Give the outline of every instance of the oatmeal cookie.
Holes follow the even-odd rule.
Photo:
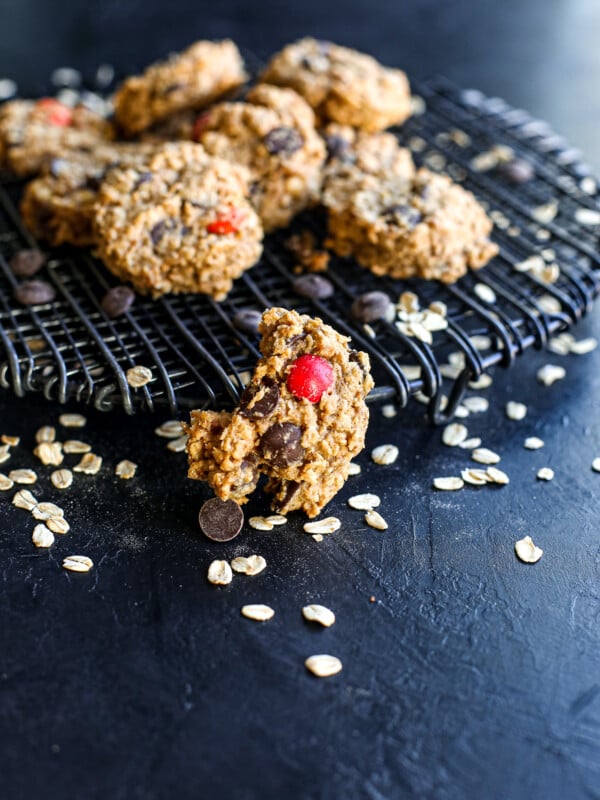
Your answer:
[[[11,101],[0,106],[0,165],[21,176],[32,175],[40,171],[47,158],[73,152],[91,152],[100,145],[108,143],[114,136],[113,127],[106,119],[83,106],[71,108],[52,98],[43,98],[37,101],[21,100]]]
[[[370,56],[332,43],[311,38],[305,38],[287,46],[273,57],[260,77],[263,82],[292,88],[305,98],[316,114],[321,123],[332,121],[374,132],[405,121],[411,114],[409,85],[405,74],[401,70],[385,68]]]
[[[294,215],[317,201],[321,183],[321,167],[325,158],[325,146],[315,130],[313,112],[301,97],[291,90],[265,85],[257,85],[248,94],[245,102],[218,104],[198,121],[196,128],[200,141],[209,153],[244,165],[251,173],[251,201],[260,216],[266,232],[287,225]]]
[[[153,64],[141,75],[126,79],[114,96],[115,118],[126,135],[134,135],[176,112],[191,108],[200,108],[207,105],[243,84],[247,79],[242,59],[237,46],[230,40],[217,41],[200,41],[165,61]]]
[[[322,200],[328,211],[329,246],[340,256],[352,256],[377,275],[389,275],[394,278],[420,277],[452,283],[464,274],[468,267],[476,269],[485,265],[497,252],[497,246],[488,239],[493,224],[473,195],[447,178],[422,168],[411,178],[394,177],[384,181],[380,176],[357,171],[327,181]]]
[[[266,491],[274,495],[273,509],[282,513],[301,509],[312,517],[316,516],[345,483],[351,459],[363,449],[368,417],[365,397],[373,385],[368,355],[349,349],[348,339],[320,320],[280,308],[271,308],[264,313],[260,325],[262,358],[258,362],[251,380],[234,412],[194,411],[187,429],[188,436],[189,477],[209,482],[218,497],[243,503],[255,488],[261,473],[268,476]]]
[[[102,183],[95,206],[95,237],[98,253],[110,271],[122,280],[131,282],[138,292],[157,296],[167,293],[195,292],[208,294],[218,300],[223,299],[231,288],[233,279],[256,263],[262,252],[262,229],[259,218],[247,200],[247,176],[245,168],[208,156],[200,145],[192,143],[171,143],[163,146],[141,165],[116,167],[109,171]]]

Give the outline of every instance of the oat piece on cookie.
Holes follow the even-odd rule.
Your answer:
[[[218,300],[223,299],[231,288],[233,280],[256,263],[261,254],[263,233],[259,218],[247,200],[247,175],[244,168],[219,159],[209,157],[200,145],[192,143],[171,143],[163,146],[141,165],[116,167],[109,171],[102,183],[95,206],[95,237],[98,253],[110,271],[122,280],[131,282],[138,292],[157,296],[167,293],[194,292],[208,294]]]
[[[280,308],[271,308],[264,313],[260,325],[262,358],[258,362],[251,380],[234,412],[194,411],[188,428],[189,477],[208,482],[218,497],[243,503],[255,488],[261,472],[269,477],[265,490],[274,495],[273,509],[282,513],[303,509],[311,517],[316,516],[343,485],[348,475],[350,460],[362,450],[369,417],[365,397],[373,385],[368,355],[349,349],[348,339],[318,319]]]
[[[43,171],[42,175],[29,183],[24,192],[20,207],[24,222],[35,238],[47,240],[54,247],[66,242],[78,246],[88,246],[94,243],[94,207],[101,183],[109,169],[118,165],[135,165],[141,163],[151,155],[153,147],[147,144],[133,144],[111,143],[97,148],[91,153],[75,152],[51,159]]]
[[[315,112],[321,123],[332,121],[374,132],[405,121],[411,114],[410,89],[406,75],[398,69],[385,68],[370,56],[332,43],[311,38],[305,38],[287,46],[273,57],[260,77],[262,81],[292,88],[304,97]]]
[[[394,278],[418,277],[452,283],[466,273],[468,267],[476,269],[485,265],[499,250],[489,238],[493,225],[473,195],[444,176],[435,174],[426,169],[419,169],[412,178],[395,176],[387,179],[357,170],[334,173],[324,183],[323,202],[328,211],[329,246],[340,256],[352,256],[377,275],[388,275]]]
[[[23,100],[11,101],[0,106],[0,167],[5,167],[20,176],[32,175],[38,172],[49,158],[74,152],[91,152],[98,147],[109,142],[114,136],[113,126],[103,117],[83,106],[71,108],[52,98],[43,98],[37,101]]]
[[[295,214],[317,201],[321,184],[321,168],[325,158],[325,147],[315,128],[314,114],[304,100],[293,90],[259,84],[249,92],[245,102],[218,104],[198,121],[196,128],[199,139],[209,153],[244,165],[251,173],[251,201],[259,214],[267,231],[287,225]]]
[[[114,96],[115,117],[122,130],[128,135],[134,135],[174,113],[191,108],[202,108],[246,82],[247,78],[241,56],[237,47],[231,40],[218,41],[198,41],[181,53],[175,54],[165,61],[156,63],[147,68],[143,74],[126,79]]]

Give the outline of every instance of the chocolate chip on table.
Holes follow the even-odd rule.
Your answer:
[[[43,253],[36,249],[23,249],[14,254],[9,263],[10,268],[14,275],[20,277],[29,277],[35,274],[44,266],[46,259]]]
[[[101,302],[101,307],[104,312],[109,318],[114,319],[129,310],[133,303],[135,298],[135,293],[129,286],[115,286],[106,292]]]
[[[215,497],[205,502],[199,511],[199,525],[206,537],[214,541],[223,542],[230,541],[240,533],[244,520],[243,510],[233,499],[225,500]]]
[[[265,136],[264,141],[266,148],[271,154],[286,155],[291,155],[302,147],[304,143],[303,137],[296,129],[288,126],[281,126],[273,129]]]
[[[500,172],[505,178],[513,183],[518,184],[526,183],[533,178],[535,173],[532,164],[523,159],[515,159],[500,166]]]
[[[384,318],[392,307],[392,303],[388,295],[380,291],[372,291],[360,295],[354,302],[351,308],[351,315],[360,322],[369,323]]]
[[[251,419],[261,419],[267,416],[273,412],[278,404],[280,395],[278,386],[275,380],[266,376],[257,384],[252,384],[245,389],[240,398],[239,407],[239,413],[244,417]]]
[[[330,297],[334,294],[334,286],[329,280],[319,275],[310,274],[301,276],[294,280],[293,285],[293,290],[301,296],[313,299],[324,299]]]
[[[47,282],[40,280],[25,281],[16,287],[14,291],[14,296],[16,300],[24,305],[39,305],[51,302],[55,298],[56,294],[55,289]]]
[[[259,311],[252,309],[242,309],[233,316],[233,325],[239,330],[246,333],[258,334],[258,328],[262,315]]]
[[[263,456],[277,467],[283,467],[300,462],[304,457],[305,451],[301,443],[302,432],[299,426],[292,423],[275,423],[262,436],[260,445]]]

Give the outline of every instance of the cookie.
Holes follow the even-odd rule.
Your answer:
[[[251,177],[251,200],[261,219],[265,230],[269,231],[287,225],[298,212],[315,203],[319,195],[321,182],[321,168],[325,158],[325,147],[315,128],[313,112],[303,99],[292,90],[258,84],[248,94],[245,102],[218,104],[198,121],[196,128],[199,139],[209,153],[248,167]]]
[[[232,413],[221,411],[192,411],[190,426],[186,426],[188,437],[189,477],[208,482],[218,497],[243,503],[256,487],[261,473],[269,477],[265,490],[274,496],[273,509],[284,514],[294,510],[302,510],[311,517],[316,516],[340,489],[346,480],[351,459],[363,449],[369,414],[364,399],[373,385],[368,355],[348,348],[349,340],[318,319],[280,308],[270,308],[263,314],[259,329],[262,336],[260,347],[262,355],[236,409]]]
[[[119,164],[135,165],[142,162],[154,151],[150,145],[114,143],[96,148],[93,153],[75,153],[51,159],[41,176],[32,181],[26,186],[20,206],[21,213],[26,226],[36,238],[45,240],[55,246],[65,243],[81,246],[91,245],[94,241],[94,207],[100,186],[108,169]]]
[[[464,274],[469,267],[475,269],[484,266],[499,250],[489,238],[493,225],[473,195],[444,176],[435,174],[424,168],[418,170],[413,177],[393,177],[386,179],[356,170],[332,177],[324,186],[323,201],[328,210],[328,245],[340,256],[352,256],[377,275],[388,275],[394,278],[418,277],[452,283]]]
[[[153,64],[141,75],[127,78],[116,93],[114,99],[115,117],[120,127],[126,135],[134,135],[172,114],[187,109],[204,107],[246,82],[247,77],[239,50],[231,40],[197,42],[184,51],[174,55],[167,60]]]
[[[113,168],[108,172],[101,185],[95,207],[95,239],[98,253],[110,271],[122,280],[131,282],[138,292],[156,297],[166,293],[196,292],[210,295],[218,300],[225,298],[235,278],[258,261],[262,251],[262,229],[259,218],[247,200],[247,174],[243,167],[209,157],[200,145],[192,143],[172,143],[163,146],[141,165]]]
[[[372,57],[348,48],[310,38],[305,38],[287,46],[273,57],[260,77],[263,82],[289,87],[301,94],[313,109],[321,123],[335,122],[373,132],[404,122],[411,114],[410,89],[406,76],[401,70],[385,68]]]
[[[71,108],[51,98],[43,98],[37,101],[21,100],[11,101],[0,106],[0,165],[20,176],[32,175],[40,171],[45,162],[51,157],[74,152],[91,152],[100,145],[108,143],[114,136],[113,126],[106,119],[83,106]]]

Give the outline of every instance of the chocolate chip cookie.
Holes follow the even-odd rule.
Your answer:
[[[243,503],[256,487],[261,472],[268,476],[266,491],[274,495],[273,508],[281,514],[300,509],[315,517],[343,485],[348,475],[350,460],[362,450],[368,419],[365,397],[373,385],[368,355],[349,349],[348,339],[320,320],[280,308],[271,308],[264,313],[260,325],[262,358],[258,361],[251,381],[242,395],[238,406],[232,413],[220,411],[194,411],[187,429],[188,436],[189,477],[208,482],[218,497]]]
[[[258,84],[248,94],[245,102],[218,104],[197,122],[198,138],[209,153],[244,165],[251,173],[251,201],[260,216],[266,232],[287,225],[294,215],[317,201],[321,183],[321,167],[325,158],[324,144],[315,129],[313,112],[303,99],[292,90]]]
[[[409,83],[401,70],[385,68],[372,57],[348,48],[310,38],[305,38],[287,46],[273,57],[260,77],[263,82],[292,88],[305,98],[316,114],[322,124],[332,121],[374,132],[405,121],[411,114]]]
[[[38,173],[48,158],[71,152],[91,152],[96,148],[109,142],[114,136],[113,126],[106,119],[83,106],[71,108],[52,98],[43,98],[37,101],[21,100],[11,101],[0,106],[0,167],[4,167],[20,176],[26,176]]]
[[[123,280],[131,282],[138,292],[156,297],[166,293],[196,292],[208,294],[218,300],[224,298],[230,289],[234,278],[256,263],[262,252],[262,229],[259,218],[247,200],[247,176],[245,168],[208,156],[200,145],[192,143],[171,143],[163,146],[142,164],[134,166],[120,166],[109,170],[100,187],[95,208],[95,237],[98,253],[110,271]]]
[[[141,75],[127,78],[114,96],[115,115],[117,122],[126,135],[134,135],[176,112],[191,108],[202,108],[243,84],[247,78],[241,56],[237,47],[230,39],[217,42],[207,41],[197,42],[184,51],[171,57],[167,60],[153,64]]]
[[[394,278],[420,277],[452,283],[464,274],[469,266],[474,269],[484,266],[497,252],[497,246],[489,240],[492,223],[473,195],[444,176],[435,174],[426,169],[420,169],[411,177],[393,176],[387,179],[357,170],[352,170],[332,176],[325,184],[322,201],[328,210],[328,245],[340,256],[352,256],[377,275],[389,275]]]

